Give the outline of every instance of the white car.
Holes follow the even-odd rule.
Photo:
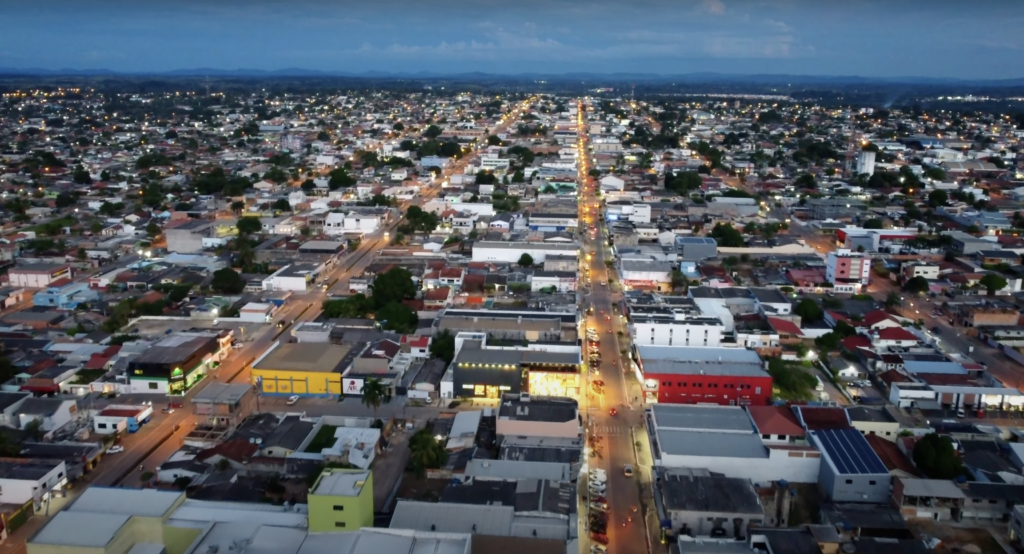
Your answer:
[[[297,403],[300,399],[300,396],[296,395],[294,395],[289,397],[287,401],[287,405],[293,405]]]
[[[593,544],[591,548],[591,554],[606,554],[608,550],[606,546],[598,544]]]
[[[593,482],[589,484],[589,488],[590,492],[599,494],[603,494],[607,486],[603,483],[593,483]]]
[[[116,445],[111,447],[107,450],[107,454],[115,454],[124,452],[124,447],[119,445]]]

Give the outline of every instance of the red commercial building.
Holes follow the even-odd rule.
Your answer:
[[[647,402],[682,404],[749,405],[762,406],[770,404],[772,395],[772,380],[757,352],[741,348],[703,347],[638,346],[635,353]]]

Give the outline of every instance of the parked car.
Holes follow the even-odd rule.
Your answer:
[[[116,454],[124,452],[124,447],[119,445],[116,445],[111,447],[105,452],[108,454]]]
[[[300,399],[300,396],[296,395],[293,395],[289,397],[287,401],[287,405],[293,405],[297,403]]]
[[[966,417],[966,413],[964,409],[962,408],[958,408],[956,414],[958,419],[959,418],[964,418]]]
[[[632,477],[634,472],[633,473],[633,468],[631,464],[625,464],[624,467],[624,475],[627,477]]]

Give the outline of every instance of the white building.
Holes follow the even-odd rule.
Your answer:
[[[324,234],[333,236],[340,235],[347,233],[371,233],[377,230],[381,223],[380,216],[369,214],[362,214],[353,212],[347,214],[335,212],[331,212],[326,216],[324,224]]]
[[[864,174],[873,175],[874,171],[876,153],[872,151],[866,150],[862,150],[858,155],[856,171],[857,174]]]
[[[305,292],[311,283],[315,282],[324,268],[323,264],[309,263],[296,263],[284,267],[265,279],[262,284],[264,291],[282,291]]]
[[[52,283],[59,280],[72,277],[72,271],[70,265],[66,264],[26,264],[13,267],[8,271],[9,285],[13,287],[26,288],[46,288]]]
[[[600,180],[600,187],[602,191],[606,191],[611,190],[620,192],[624,190],[625,182],[624,180],[613,175],[608,175]]]
[[[550,243],[479,241],[473,245],[472,261],[487,261],[513,263],[517,263],[523,254],[529,254],[535,264],[543,263],[548,255],[579,256],[579,243]]]
[[[871,259],[863,254],[855,253],[848,249],[840,249],[828,253],[826,260],[826,280],[833,285],[836,292],[846,292],[858,293],[863,285],[867,285],[870,279]]]
[[[655,465],[670,468],[684,468],[705,469],[731,477],[749,479],[758,485],[780,480],[799,483],[817,483],[820,467],[820,453],[810,446],[765,444],[748,412],[741,407],[719,406],[697,406],[659,403],[652,406],[649,412],[650,422],[647,429],[652,443],[657,445]]]
[[[493,158],[485,157],[480,160],[480,168],[484,171],[506,171],[510,166],[510,159],[504,158]]]
[[[671,291],[671,284],[672,264],[668,262],[658,261],[622,260],[620,270],[622,284],[627,288],[633,288],[654,289],[664,291]]]
[[[51,493],[62,488],[67,482],[67,471],[65,462],[61,461],[39,460],[22,460],[7,458],[0,462],[0,503],[15,505],[23,505],[30,501],[38,505],[49,498]]]
[[[605,214],[608,221],[628,221],[635,224],[647,224],[651,223],[651,205],[643,203],[636,203],[625,201],[617,201],[615,202],[610,202],[606,205]]]

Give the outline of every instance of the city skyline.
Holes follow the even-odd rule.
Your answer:
[[[492,74],[637,73],[672,75],[703,72],[837,76],[1005,79],[1024,77],[1018,58],[1024,41],[1014,30],[1024,19],[1024,5],[995,0],[970,5],[913,0],[894,6],[871,0],[853,6],[797,0],[733,0],[645,1],[628,6],[604,0],[588,2],[437,2],[428,4],[408,2],[347,6],[311,2],[281,3],[230,0],[211,6],[192,1],[142,5],[115,0],[101,0],[84,5],[59,0],[28,5],[0,5],[0,68],[17,69],[79,70],[102,69],[128,73],[162,72],[196,68],[274,70],[296,68],[327,72],[366,72],[454,74],[479,71]]]

